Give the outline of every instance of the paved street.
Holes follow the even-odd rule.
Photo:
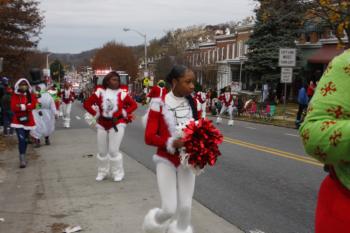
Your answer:
[[[208,169],[197,178],[195,197],[197,201],[227,221],[246,232],[285,233],[313,233],[313,222],[318,186],[325,175],[320,164],[308,157],[304,153],[296,130],[236,121],[235,127],[229,127],[224,124],[219,126],[225,137],[225,141],[221,147],[222,155],[217,165],[213,168]],[[143,128],[138,118],[134,123],[128,126],[121,149],[129,156],[132,161],[136,160],[142,165],[154,172],[154,165],[151,157],[155,149],[144,144],[143,137]],[[83,119],[83,111],[80,103],[76,103],[72,113],[72,128],[68,130],[58,127],[57,135],[66,135],[65,140],[74,140],[79,143],[77,132],[86,133],[88,129],[92,136],[91,141],[95,141],[94,134],[87,126]],[[84,154],[95,153],[94,143],[90,145],[84,142],[87,147],[77,153],[80,158]],[[93,170],[94,160],[89,165],[89,181],[83,181],[91,185],[95,171]],[[78,161],[71,160],[77,165],[77,169],[83,177],[86,171],[80,170]],[[136,112],[137,116],[143,115],[146,108],[142,107]],[[67,151],[78,148],[64,147],[57,145]],[[199,222],[194,213],[195,226]],[[91,206],[97,199],[90,199]],[[143,206],[143,213],[150,206]],[[128,180],[125,180],[125,189],[128,185]],[[153,197],[153,202],[157,203],[158,199]],[[73,204],[79,212],[79,205]],[[135,174],[130,170],[131,175],[135,178]],[[98,216],[107,216],[98,212]],[[69,190],[75,187],[64,187]],[[157,191],[154,185],[154,191],[157,196]],[[204,233],[199,228],[198,233]],[[103,198],[108,196],[106,191]],[[68,185],[75,185],[76,181]],[[110,188],[106,183],[106,190]]]

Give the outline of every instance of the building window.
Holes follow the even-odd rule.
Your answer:
[[[221,60],[224,60],[224,56],[225,48],[221,48]]]

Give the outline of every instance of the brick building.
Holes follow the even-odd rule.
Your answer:
[[[190,46],[186,49],[185,54],[187,65],[194,70],[198,81],[204,88],[211,88],[217,91],[226,86],[231,85],[237,91],[245,89],[249,86],[250,81],[247,77],[244,71],[244,62],[247,60],[245,56],[248,51],[248,47],[246,43],[252,33],[253,25],[236,27],[234,31],[227,29],[224,34],[215,35],[213,39]]]

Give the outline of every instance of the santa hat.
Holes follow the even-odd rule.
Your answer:
[[[151,91],[149,92],[148,97],[153,98],[155,98],[160,97],[161,93],[161,87],[157,86],[153,86],[155,87],[152,87]]]

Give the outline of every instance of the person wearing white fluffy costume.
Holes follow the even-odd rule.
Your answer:
[[[219,124],[220,123],[222,123],[222,115],[226,112],[230,113],[229,114],[230,120],[228,121],[228,125],[233,126],[234,124],[233,116],[234,108],[234,97],[232,93],[231,95],[231,89],[228,85],[225,89],[225,91],[219,98],[222,104],[222,107],[218,117],[217,118],[216,122]]]
[[[64,88],[61,93],[62,103],[63,121],[63,125],[65,128],[69,128],[71,119],[70,117],[72,104],[73,103],[75,99],[75,95],[74,92],[71,87],[70,83],[66,82],[64,84]]]
[[[97,136],[98,152],[97,159],[98,171],[96,181],[102,181],[111,173],[113,180],[117,182],[122,180],[124,178],[123,157],[119,150],[125,131],[127,116],[131,114],[136,109],[137,105],[126,92],[120,89],[120,75],[116,72],[113,71],[105,76],[102,87],[98,87],[94,93],[84,102],[84,107],[90,114],[94,116],[97,121]],[[124,102],[129,107],[123,109]]]
[[[183,66],[174,66],[167,77],[167,81],[172,87],[172,91],[165,96],[165,98],[153,99],[148,114],[145,133],[145,140],[146,144],[158,147],[156,155],[153,158],[156,163],[156,171],[157,179],[161,200],[161,208],[155,208],[150,210],[145,217],[142,230],[146,233],[192,233],[191,218],[192,199],[195,185],[195,175],[189,167],[181,164],[179,154],[179,149],[185,145],[181,140],[181,132],[183,127],[192,119],[198,120],[201,114],[198,108],[196,100],[191,97],[194,87],[195,77],[193,71]]]
[[[40,146],[40,139],[45,136],[45,144],[50,146],[50,141],[49,137],[55,130],[55,120],[58,116],[58,111],[56,110],[56,106],[54,100],[51,96],[46,90],[46,84],[43,82],[34,86],[38,94],[38,99],[39,107],[33,110],[33,114],[36,126],[37,127],[29,132],[31,136],[36,139],[37,146]]]

